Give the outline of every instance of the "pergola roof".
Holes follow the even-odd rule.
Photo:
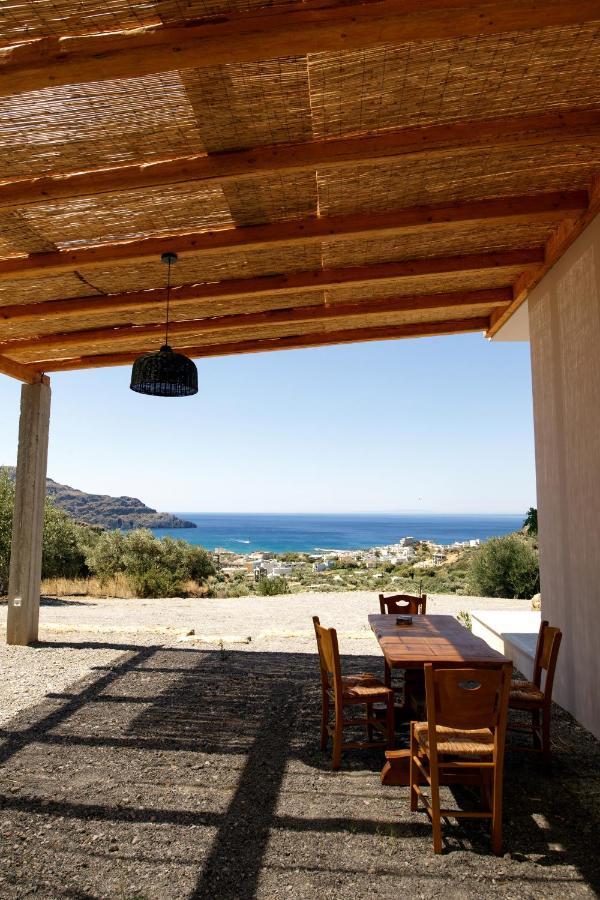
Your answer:
[[[495,332],[596,212],[600,204],[600,7],[597,0],[508,0],[474,5],[463,0],[373,0],[367,2],[226,0],[6,0],[0,22],[0,372],[33,381],[40,373],[126,363],[160,345],[166,292],[160,252],[175,251],[172,342],[176,349],[197,357],[370,340],[475,331]]]

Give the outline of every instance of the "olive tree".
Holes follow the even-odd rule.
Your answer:
[[[210,575],[214,575],[215,569],[212,557],[204,548],[193,546],[185,541],[166,537],[162,539],[156,538],[149,529],[137,529],[130,532],[115,531],[103,533],[87,555],[87,563],[91,571],[103,582],[120,573],[124,574],[134,591],[140,596],[174,596],[182,592],[185,582],[192,580],[202,584]]]
[[[93,530],[87,526],[78,524],[65,512],[56,508],[50,499],[46,498],[44,513],[44,522],[42,560],[42,578],[58,577],[71,578],[81,577],[88,574],[86,562],[86,545],[92,541]]]
[[[44,510],[44,524],[42,548],[42,576],[74,578],[88,573],[85,559],[87,550],[95,539],[94,529],[76,522],[64,512],[56,508],[50,499],[46,498]],[[0,593],[6,592],[8,588],[12,526],[15,495],[14,483],[7,469],[0,469]]]
[[[473,555],[470,568],[470,584],[475,593],[485,596],[529,599],[540,590],[538,554],[531,542],[517,534],[510,534],[503,537],[493,538],[486,542]]]

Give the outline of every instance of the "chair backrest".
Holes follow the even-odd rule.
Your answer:
[[[341,689],[341,671],[337,633],[335,629],[322,627],[318,616],[313,616],[313,622],[316,636],[320,666],[322,685],[324,689],[330,686],[337,691]]]
[[[512,663],[500,663],[494,667],[452,668],[436,668],[429,662],[425,667],[425,674],[427,717],[430,728],[441,725],[457,729],[473,729],[506,727],[512,667]]]
[[[549,701],[551,698],[552,688],[559,649],[563,633],[557,627],[549,626],[548,620],[541,621],[537,644],[533,674],[533,680],[537,687],[541,689],[542,673],[546,672],[543,690]]]
[[[426,609],[427,595],[416,596],[405,594],[400,594],[387,597],[379,593],[380,610],[382,614],[404,614],[417,615],[426,613]]]

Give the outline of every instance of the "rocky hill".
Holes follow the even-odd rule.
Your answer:
[[[156,528],[193,528],[197,526],[192,522],[180,519],[170,513],[161,513],[147,506],[138,499],[126,496],[117,497],[87,493],[47,478],[47,493],[53,500],[54,504],[77,520],[92,525],[99,525],[109,529]],[[11,477],[14,478],[15,471],[14,467],[6,467]]]

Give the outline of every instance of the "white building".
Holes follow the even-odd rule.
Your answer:
[[[291,564],[282,562],[276,559],[269,559],[263,558],[254,562],[253,567],[255,578],[258,579],[264,577],[272,578],[275,577],[290,577],[293,573],[293,565]]]
[[[321,572],[329,570],[334,568],[335,564],[334,560],[329,559],[313,563],[313,571],[317,572]]]
[[[396,564],[401,563],[408,562],[415,557],[416,553],[412,546],[407,546],[405,547],[401,547],[398,553],[393,557],[391,561]]]

